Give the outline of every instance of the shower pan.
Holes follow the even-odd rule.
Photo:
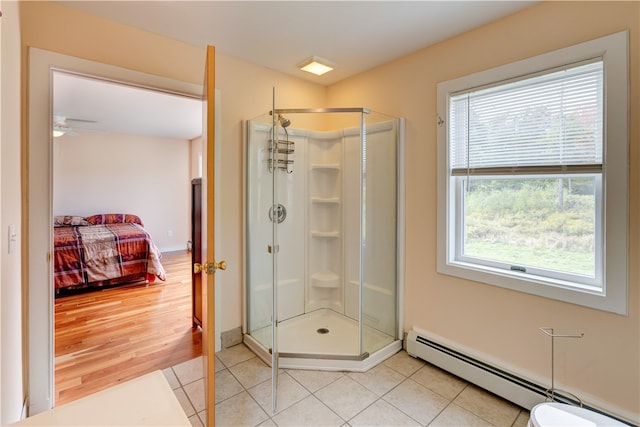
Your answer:
[[[403,120],[361,108],[303,109],[275,109],[246,123],[245,170],[245,217],[244,342],[272,367],[308,369],[365,371],[401,349],[400,300],[402,277],[402,184],[399,164],[403,137]]]

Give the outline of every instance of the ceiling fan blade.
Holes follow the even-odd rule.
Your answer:
[[[54,115],[53,126],[54,130],[66,135],[74,136],[78,135],[77,130],[87,131],[92,132],[103,133],[103,131],[91,129],[92,128],[82,128],[82,123],[89,124],[99,123],[95,120],[67,117],[59,115]]]
[[[72,118],[66,118],[66,121],[70,122],[87,123],[97,123],[97,121],[93,120],[86,119]]]

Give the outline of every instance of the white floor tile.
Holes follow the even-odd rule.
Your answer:
[[[203,376],[203,361],[201,357],[196,358],[174,366],[173,369],[178,379],[183,386],[204,377]]]
[[[185,392],[181,387],[177,389],[173,390],[174,393],[181,406],[184,411],[186,416],[190,417],[196,413],[196,412],[188,398]]]
[[[345,420],[347,421],[373,403],[378,398],[375,394],[347,376],[341,378],[315,393],[316,397]]]
[[[511,426],[518,416],[521,408],[491,393],[473,385],[469,385],[454,401],[454,403],[475,414],[497,426]]]
[[[268,419],[268,416],[250,396],[247,392],[243,392],[216,405],[215,412],[215,422],[216,426],[228,426],[232,427],[251,426],[255,426]]]
[[[183,386],[184,390],[192,404],[196,412],[200,412],[206,408],[205,392],[205,388],[204,379],[202,378]]]
[[[256,355],[248,348],[243,344],[239,344],[216,353],[216,357],[222,362],[224,366],[228,368],[237,364],[256,357]]]
[[[382,396],[402,382],[406,377],[394,370],[386,366],[381,364],[363,373],[349,373],[348,376],[374,393],[378,396]]]
[[[204,427],[203,424],[198,416],[199,415],[194,415],[188,418],[191,424],[191,426],[196,427]]]
[[[392,426],[396,427],[405,426],[418,426],[422,425],[385,401],[383,400],[377,400],[374,404],[370,406],[349,421],[349,425],[354,427],[365,426]]]
[[[522,409],[512,427],[527,427],[530,416],[530,412],[526,409]]]
[[[215,372],[218,372],[225,369],[226,368],[225,366],[220,359],[216,356],[215,357]]]
[[[429,424],[430,427],[458,427],[462,426],[469,427],[491,427],[492,424],[472,413],[454,404],[450,404],[447,408],[438,415],[434,421]]]
[[[257,427],[278,427],[275,423],[271,418],[268,419],[258,425]]]
[[[353,373],[288,369],[280,370],[278,389],[278,407],[275,415],[271,410],[271,369],[242,344],[216,354],[216,425],[269,427],[274,426],[409,426],[418,425],[443,426],[484,426],[488,425],[526,427],[529,412],[418,359],[412,358],[403,350],[365,373]],[[201,357],[162,371],[193,426],[203,426],[206,416]]]
[[[269,414],[273,414],[278,413],[308,396],[310,393],[290,376],[286,373],[283,373],[278,376],[277,391],[277,401],[275,411],[272,407],[272,384],[271,380],[266,381],[248,390],[252,397],[256,400],[263,410]]]
[[[174,390],[180,387],[181,385],[176,376],[172,368],[168,368],[163,370],[162,371],[170,386],[173,390]]]
[[[409,379],[407,379],[383,397],[383,399],[424,425],[428,425],[449,403],[448,400],[417,383]]]
[[[466,382],[457,377],[430,364],[426,364],[413,374],[410,378],[420,384],[426,387],[444,397],[450,400],[454,399],[467,386]]]
[[[274,416],[273,419],[278,426],[282,427],[293,426],[291,427],[316,426],[321,426],[325,427],[336,426],[343,426],[344,420],[331,410],[313,395],[311,395],[306,398]]]
[[[400,351],[382,363],[385,365],[395,370],[408,378],[410,376],[423,366],[425,365],[425,362],[419,359],[410,356],[404,351]]]
[[[244,387],[248,389],[271,378],[272,373],[272,369],[259,359],[255,357],[253,358],[237,364],[229,368],[231,372],[242,385]]]
[[[203,426],[207,425],[206,424],[207,411],[205,408],[205,410],[200,412],[197,414]]]
[[[230,371],[226,369],[216,373],[215,376],[215,402],[216,404],[240,393],[245,390],[242,386],[230,372]]]
[[[313,393],[344,376],[344,372],[326,371],[303,370],[291,369],[286,371],[308,390]]]

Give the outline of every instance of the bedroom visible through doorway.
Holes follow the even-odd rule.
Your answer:
[[[53,71],[52,210],[54,218],[71,217],[71,222],[100,218],[98,226],[110,233],[122,225],[141,227],[161,254],[162,274],[152,267],[152,256],[148,255],[149,272],[141,277],[127,276],[120,279],[115,271],[132,272],[134,264],[145,264],[144,255],[138,260],[132,250],[106,256],[114,260],[110,271],[98,271],[91,265],[56,266],[54,274],[54,402],[59,405],[154,370],[162,369],[199,356],[202,351],[200,329],[192,329],[191,274],[191,180],[201,173],[198,163],[201,151],[201,101],[197,98],[60,71]],[[138,239],[116,236],[110,249],[133,244]],[[78,252],[83,252],[82,259],[99,256],[79,238]],[[74,268],[82,271],[66,283],[71,289],[60,289],[59,276],[69,277]],[[87,235],[87,228],[77,227],[75,234]]]

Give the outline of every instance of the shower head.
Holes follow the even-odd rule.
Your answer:
[[[279,115],[278,118],[280,124],[283,128],[287,128],[291,123],[289,119],[287,119],[281,115]]]

